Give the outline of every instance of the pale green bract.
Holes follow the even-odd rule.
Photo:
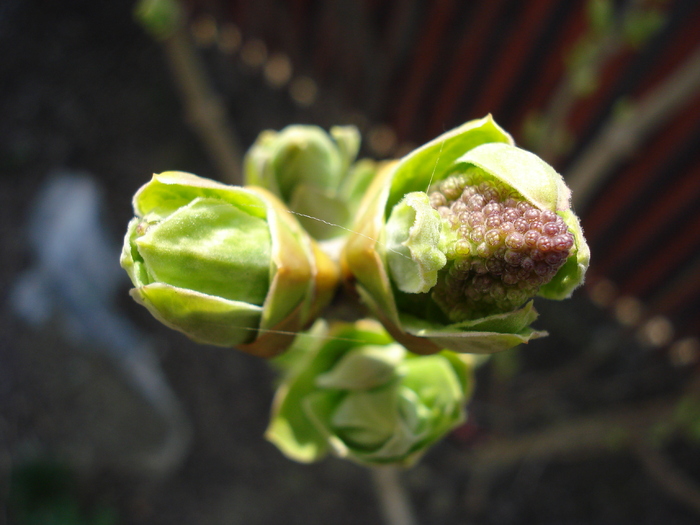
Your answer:
[[[338,323],[329,327],[321,320],[307,333],[301,334],[287,353],[279,358],[284,374],[274,401],[272,419],[265,436],[291,459],[303,462],[315,461],[330,453],[366,465],[394,464],[411,465],[433,444],[465,419],[465,405],[471,394],[473,386],[473,362],[471,357],[446,351],[430,356],[416,356],[395,342],[378,323],[367,319],[353,323]]]
[[[406,195],[403,200],[394,207],[386,226],[387,248],[387,256],[391,277],[401,291],[408,293],[426,293],[437,284],[437,272],[446,265],[446,257],[440,248],[441,226],[439,213],[430,206],[427,194],[420,192],[414,192]]]

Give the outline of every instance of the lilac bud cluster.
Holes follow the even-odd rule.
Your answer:
[[[476,168],[470,168],[467,172],[453,175],[430,187],[429,196],[432,207],[442,216],[444,237],[447,241],[445,251],[448,261],[431,293],[434,300],[453,322],[512,311],[537,294],[539,287],[549,282],[566,260],[574,243],[574,237],[563,220],[553,211],[538,209],[527,202],[519,193]]]

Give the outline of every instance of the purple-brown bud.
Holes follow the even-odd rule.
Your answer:
[[[540,286],[549,282],[566,260],[574,243],[574,237],[561,217],[551,210],[539,210],[511,188],[490,177],[477,168],[473,168],[464,173],[452,175],[430,187],[430,204],[440,212],[444,229],[450,229],[448,245],[444,248],[448,259],[446,267],[439,273],[437,284],[431,293],[433,299],[453,322],[476,318],[513,310],[536,294]]]

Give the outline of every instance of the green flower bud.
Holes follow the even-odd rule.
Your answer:
[[[317,461],[329,451],[337,455],[366,465],[387,464],[411,465],[433,444],[465,419],[465,404],[471,394],[473,386],[473,364],[472,357],[445,351],[429,356],[416,356],[398,344],[375,321],[363,320],[353,324],[337,323],[329,329],[325,323],[319,321],[309,333],[300,335],[284,358],[286,371],[274,401],[272,419],[265,436],[291,459],[303,462]]]
[[[511,138],[488,117],[468,123],[435,139],[379,173],[362,204],[363,213],[353,227],[357,233],[349,238],[343,256],[343,271],[398,342],[418,353],[433,353],[445,347],[459,352],[494,353],[546,334],[531,329],[529,325],[537,316],[530,301],[536,294],[551,299],[565,299],[582,283],[589,259],[589,251],[577,218],[569,206],[570,192],[560,175],[535,155],[513,146]]]
[[[283,200],[293,212],[299,213],[299,221],[314,238],[327,239],[346,234],[344,227],[348,227],[364,191],[375,172],[374,163],[365,160],[353,165],[359,149],[360,137],[357,129],[351,126],[332,128],[329,134],[317,126],[305,125],[292,125],[279,132],[269,130],[262,133],[247,153],[244,162],[246,184],[261,186],[271,191]]]
[[[176,32],[182,21],[183,15],[181,7],[177,0],[139,0],[134,9],[134,17],[151,36],[158,40],[164,40],[170,37]]]
[[[156,175],[135,194],[133,203],[136,216],[129,224],[120,261],[135,285],[130,294],[164,324],[184,333],[197,342],[222,346],[233,346],[256,355],[268,357],[283,351],[292,341],[293,333],[309,325],[318,312],[331,298],[339,276],[336,267],[306,234],[295,219],[275,197],[261,188],[228,186],[183,172],[167,172]]]

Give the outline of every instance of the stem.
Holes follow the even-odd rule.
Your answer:
[[[235,184],[241,182],[241,148],[238,140],[227,119],[225,107],[221,99],[209,84],[205,70],[197,54],[192,48],[184,27],[182,27],[162,43],[174,77],[182,98],[187,120],[203,143],[211,159],[225,182]]]
[[[661,452],[646,445],[643,440],[658,422],[671,422],[678,403],[682,397],[700,393],[700,377],[695,377],[676,395],[644,404],[606,411],[579,417],[523,435],[493,438],[474,446],[471,454],[455,464],[455,468],[470,471],[470,477],[467,489],[467,506],[472,513],[482,512],[491,488],[500,472],[518,463],[572,459],[624,450],[635,454],[649,474],[667,494],[696,512],[700,512],[700,486],[666,459]]]
[[[700,514],[700,486],[680,469],[674,465],[661,451],[639,440],[634,448],[638,458],[652,479],[659,484],[668,495],[696,512]]]
[[[667,122],[677,112],[695,96],[700,86],[700,47],[698,47],[663,83],[636,103],[632,113],[626,118],[612,115],[604,125],[597,136],[567,171],[567,180],[573,194],[575,207],[585,206],[612,171],[619,163],[630,157],[649,136]]]
[[[417,525],[417,521],[407,493],[400,480],[398,467],[386,466],[384,467],[373,467],[371,470],[378,496],[380,505],[384,520],[387,525]]]

